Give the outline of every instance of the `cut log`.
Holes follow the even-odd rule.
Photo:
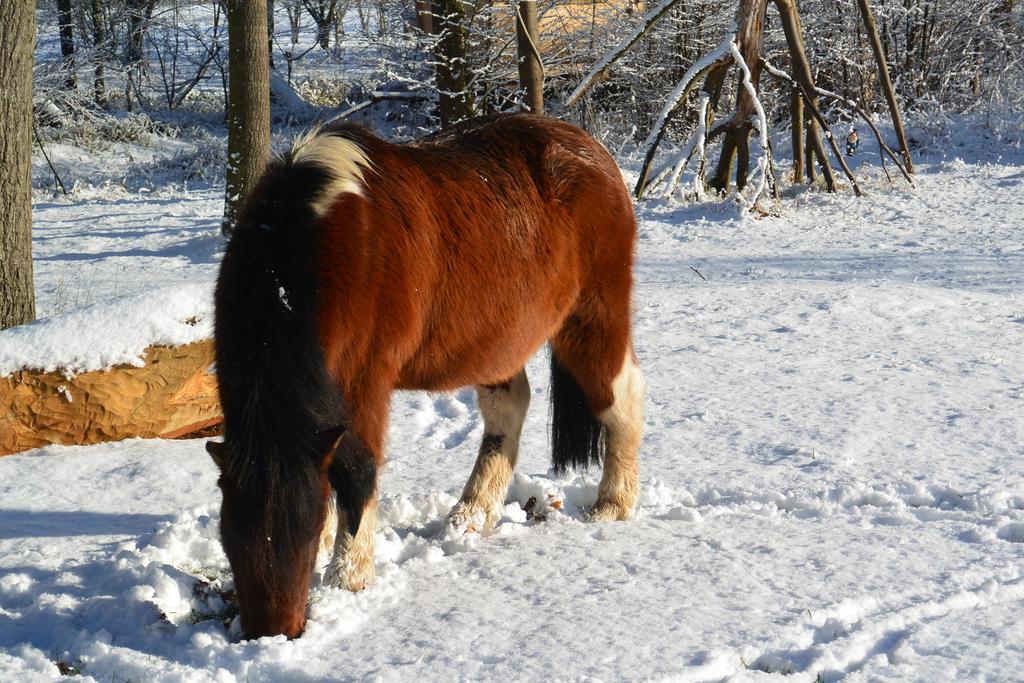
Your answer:
[[[144,367],[121,365],[108,370],[82,373],[68,377],[64,373],[25,369],[0,378],[0,456],[52,444],[77,445],[114,441],[132,437],[153,438],[176,438],[202,431],[208,433],[222,421],[215,376],[212,341],[206,340],[180,346],[146,348]]]

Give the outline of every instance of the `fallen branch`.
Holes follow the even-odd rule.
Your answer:
[[[392,100],[398,100],[421,101],[428,99],[427,95],[416,92],[393,92],[373,91],[369,99],[350,107],[334,118],[343,119],[357,112],[381,101]]]
[[[836,93],[816,86],[813,91],[818,95],[833,99],[846,106],[857,114],[867,124],[874,134],[880,149],[880,157],[883,169],[888,177],[888,172],[885,167],[883,152],[888,155],[900,171],[909,184],[913,187],[914,183],[912,179],[896,154],[884,141],[880,132],[868,113],[854,101],[844,97]],[[764,60],[764,65],[771,75],[779,79],[785,80],[795,87],[798,86],[793,78]]]
[[[811,95],[803,85],[804,84],[797,83],[804,98],[805,105],[821,128],[831,148],[836,159],[839,163],[841,168],[853,187],[855,195],[861,197],[862,193],[856,180],[845,161],[824,118],[818,110],[814,103]]]
[[[32,124],[32,129],[34,137],[44,158],[52,173],[56,182],[64,196],[68,197],[68,192],[63,182],[46,151],[33,119]]]

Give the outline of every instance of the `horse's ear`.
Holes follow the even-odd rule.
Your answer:
[[[330,460],[338,446],[345,433],[345,427],[342,425],[335,426],[321,429],[317,431],[317,436],[319,443],[319,452],[324,455],[325,460]]]
[[[225,461],[224,442],[207,441],[205,447],[219,469],[223,469]]]

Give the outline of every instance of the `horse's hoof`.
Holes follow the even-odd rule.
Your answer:
[[[457,532],[465,534],[482,533],[494,525],[486,511],[465,501],[460,501],[448,515],[448,525]]]
[[[359,592],[368,586],[374,580],[374,570],[360,571],[355,567],[332,564],[325,570],[321,583],[325,586],[353,592]]]
[[[632,509],[621,505],[606,501],[599,501],[590,512],[590,521],[597,522],[626,521],[632,517]]]

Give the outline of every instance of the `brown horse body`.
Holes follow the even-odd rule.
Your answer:
[[[615,163],[600,144],[573,126],[543,117],[515,115],[485,118],[415,143],[395,146],[352,126],[334,126],[300,140],[286,158],[274,163],[248,199],[227,252],[217,288],[217,359],[226,429],[225,447],[212,449],[223,471],[222,535],[235,576],[246,635],[301,633],[318,531],[325,523],[330,488],[336,493],[338,520],[334,557],[325,574],[325,582],[356,590],[372,579],[376,472],[383,463],[390,396],[395,389],[445,390],[475,384],[486,433],[477,464],[449,521],[458,528],[482,528],[493,523],[505,497],[530,394],[524,364],[546,340],[552,348],[553,458],[556,468],[587,464],[603,455],[604,469],[594,519],[627,519],[635,503],[643,387],[630,342],[630,294],[635,225],[631,201]],[[263,363],[293,364],[302,381],[264,373]],[[287,509],[297,495],[309,500],[298,517]]]

